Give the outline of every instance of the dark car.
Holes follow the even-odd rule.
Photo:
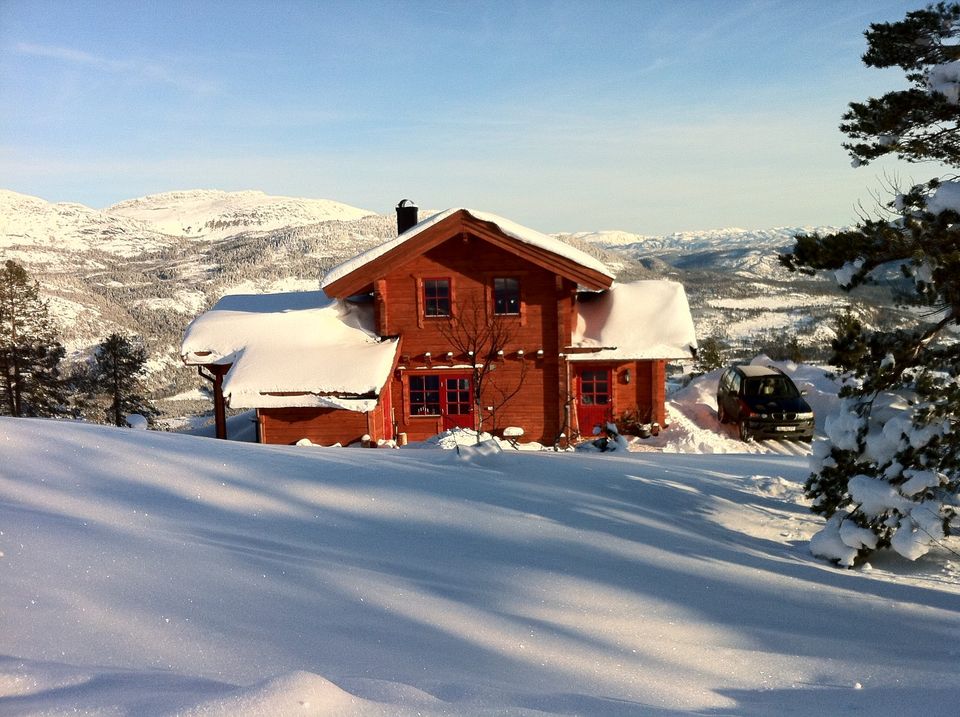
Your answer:
[[[753,438],[785,438],[811,441],[814,433],[814,416],[813,411],[791,379],[780,370],[774,367],[751,365],[736,365],[727,369],[720,378],[717,396],[718,416],[721,423],[737,423],[741,440]]]

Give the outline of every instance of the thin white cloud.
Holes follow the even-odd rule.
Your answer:
[[[130,59],[123,60],[107,58],[84,51],[62,46],[42,45],[22,42],[15,45],[15,51],[20,55],[50,59],[74,65],[88,67],[107,73],[127,76],[137,80],[164,84],[196,94],[209,94],[215,90],[214,84],[201,79],[174,72],[162,64]]]
[[[104,67],[110,63],[89,53],[68,48],[60,47],[39,45],[28,43],[17,43],[15,50],[19,54],[62,60],[70,63]]]

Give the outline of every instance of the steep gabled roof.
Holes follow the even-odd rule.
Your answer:
[[[694,326],[683,284],[665,280],[642,280],[625,284],[615,283],[610,290],[597,294],[580,294],[575,309],[575,325],[567,359],[574,361],[669,359],[692,358],[697,344]]]
[[[324,407],[371,411],[391,372],[398,347],[397,339],[380,340],[373,331],[372,307],[331,300],[322,292],[225,296],[211,309],[194,320],[187,329],[181,347],[182,359],[189,365],[231,365],[224,378],[223,393],[232,408],[267,407]]]
[[[471,209],[457,208],[446,210],[419,223],[396,238],[373,248],[333,268],[325,275],[321,286],[329,295],[341,298],[367,291],[373,282],[409,260],[461,233],[468,233],[488,242],[590,289],[599,290],[609,288],[614,277],[610,270],[599,260],[559,240],[495,215]]]

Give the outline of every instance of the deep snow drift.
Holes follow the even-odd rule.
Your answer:
[[[504,452],[463,459],[454,451],[266,447],[177,435],[24,419],[0,420],[0,715],[59,713],[162,715],[651,714],[954,714],[960,693],[955,671],[960,652],[960,565],[941,553],[912,563],[887,555],[867,570],[837,570],[810,556],[806,540],[820,523],[799,500],[807,458],[777,455],[675,455],[637,451],[606,454]]]

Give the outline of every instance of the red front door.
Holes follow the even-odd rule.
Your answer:
[[[472,382],[470,377],[442,377],[443,387],[441,400],[444,429],[450,429],[454,427],[474,428]]]
[[[607,369],[581,369],[577,377],[578,391],[576,404],[580,435],[593,435],[595,427],[599,426],[601,431],[608,421],[612,421],[611,372]]]

